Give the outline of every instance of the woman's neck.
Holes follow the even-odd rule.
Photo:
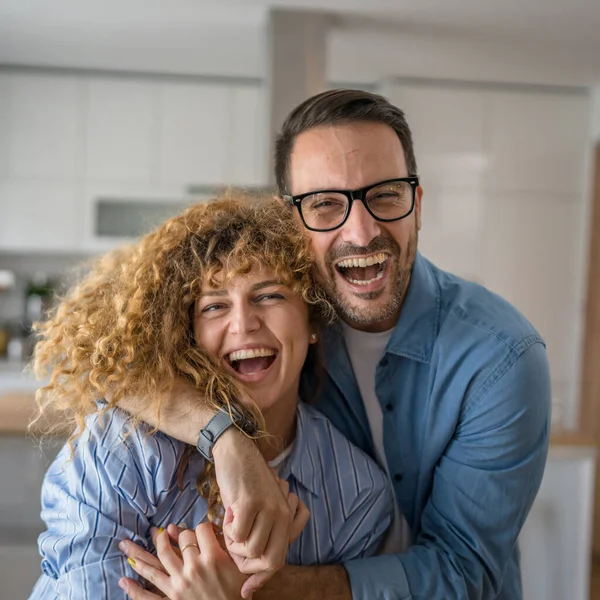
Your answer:
[[[263,412],[266,426],[266,430],[269,435],[258,440],[259,449],[267,461],[273,460],[294,441],[296,434],[296,424],[298,400],[298,395],[296,390],[293,394],[289,394],[287,398],[281,399],[273,406]]]

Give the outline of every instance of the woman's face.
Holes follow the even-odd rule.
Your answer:
[[[250,388],[257,403],[263,413],[274,406],[295,407],[297,400],[300,372],[306,357],[311,337],[307,305],[300,295],[279,282],[274,274],[268,270],[254,269],[250,274],[236,277],[224,285],[217,287],[204,286],[201,296],[196,302],[194,314],[194,333],[197,344],[222,359],[231,373]]]

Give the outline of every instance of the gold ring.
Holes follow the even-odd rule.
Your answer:
[[[189,543],[191,544],[187,544],[180,548],[181,553],[182,552],[186,549],[190,547],[194,547],[198,549],[199,551],[199,547],[198,545],[194,543]]]

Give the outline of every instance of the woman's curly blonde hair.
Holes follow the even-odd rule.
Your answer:
[[[226,373],[218,359],[195,345],[193,330],[193,310],[203,286],[218,284],[217,277],[228,279],[249,272],[257,265],[274,272],[277,278],[305,299],[313,326],[332,318],[331,308],[312,276],[313,262],[308,241],[291,214],[275,199],[257,198],[239,194],[230,194],[209,202],[197,204],[163,224],[136,244],[112,252],[98,260],[87,275],[71,289],[44,322],[35,325],[39,340],[34,351],[33,368],[38,379],[50,378],[49,384],[37,390],[38,422],[48,412],[61,411],[61,426],[71,425],[70,445],[84,431],[86,416],[116,406],[122,398],[141,398],[155,410],[159,422],[161,409],[177,381],[183,377],[204,394],[207,404],[217,409],[235,407],[263,433],[264,421],[256,405],[236,400],[250,396],[237,379]],[[208,499],[209,515],[218,520],[220,501],[213,470],[209,462],[197,481],[199,492]],[[98,399],[105,399],[106,405],[98,405]]]

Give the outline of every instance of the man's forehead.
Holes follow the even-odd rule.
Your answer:
[[[311,129],[300,134],[297,138],[292,152],[289,171],[291,191],[294,195],[320,189],[355,189],[383,180],[407,175],[403,150],[395,131],[389,126],[378,123],[365,123],[360,122],[344,125],[320,127]]]

